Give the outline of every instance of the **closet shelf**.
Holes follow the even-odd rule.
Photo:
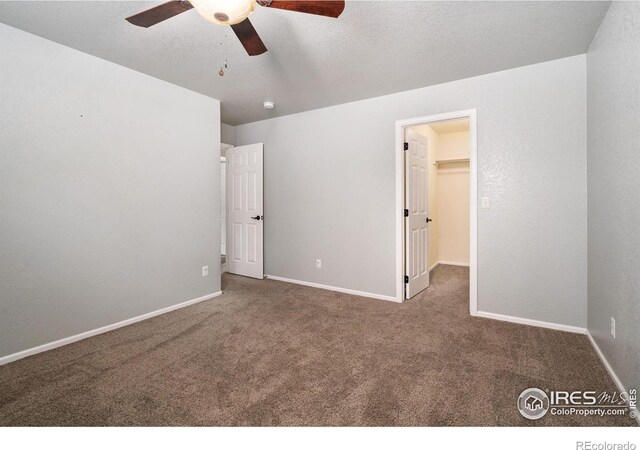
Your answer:
[[[458,158],[456,159],[450,159],[436,160],[434,164],[436,167],[440,165],[446,164],[459,163],[467,163],[471,160],[468,158]]]

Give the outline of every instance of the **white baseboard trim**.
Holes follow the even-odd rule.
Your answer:
[[[470,267],[470,263],[465,263],[446,261],[436,261],[429,269],[429,271],[431,271],[440,265],[448,265],[466,267]]]
[[[324,285],[316,283],[291,279],[272,275],[264,275],[269,279],[316,288],[339,292],[357,296],[366,297],[375,299],[395,302],[399,302],[396,297],[365,292],[331,286]]]
[[[465,263],[448,261],[438,261],[438,264],[441,265],[449,265],[456,266],[469,267],[470,265],[469,263]]]
[[[610,376],[614,382],[619,392],[628,392],[627,390],[617,375],[599,347],[596,342],[591,333],[587,329],[586,334],[590,342],[596,353],[608,372]],[[635,418],[640,426],[640,414],[637,414]]]
[[[548,322],[511,316],[504,315],[481,311],[477,311],[476,316],[496,320],[510,322],[556,330],[582,334],[587,334],[586,328]]]
[[[66,345],[100,334],[104,333],[169,312],[195,304],[222,295],[221,291],[210,294],[181,303],[147,313],[115,323],[68,337],[52,342],[11,354],[0,358],[0,366],[29,356],[30,356]]]

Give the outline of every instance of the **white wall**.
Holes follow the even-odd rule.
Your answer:
[[[218,101],[7,26],[0,24],[0,143],[0,357],[220,291],[220,226],[219,105]],[[201,267],[209,265],[209,277],[201,277]]]
[[[492,201],[491,209],[479,209],[478,226],[478,310],[583,327],[586,322],[586,57],[582,55],[377,98],[236,126],[236,144],[265,143],[265,270],[267,274],[395,297],[395,222],[396,216],[394,175],[395,120],[477,107],[478,129],[479,197],[488,196]],[[315,269],[315,258],[323,259],[322,269]]]
[[[470,220],[469,197],[470,178],[469,163],[452,163],[439,166],[436,173],[436,180],[438,196],[437,202],[439,222],[438,244],[439,252],[439,261],[446,263],[469,264],[470,258],[469,246],[470,236]],[[436,150],[436,159],[441,160],[452,159],[469,158],[469,131],[439,134]]]
[[[588,330],[626,388],[640,388],[640,272],[640,240],[638,230],[640,226],[640,209],[637,202],[640,197],[640,74],[640,2],[613,2],[588,51],[588,238]],[[610,317],[616,319],[616,338],[610,335]]]

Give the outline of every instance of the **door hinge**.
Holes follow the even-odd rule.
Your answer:
[[[408,142],[405,142],[404,145],[404,149],[406,152],[409,148],[409,146]]]
[[[404,280],[407,285],[409,282],[409,277],[405,275]]]
[[[404,209],[404,217],[408,217],[409,215],[409,211],[408,209]]]

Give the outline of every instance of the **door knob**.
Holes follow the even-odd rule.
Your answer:
[[[262,220],[263,218],[263,216],[258,215],[254,217],[251,217],[252,219],[257,220]]]
[[[427,218],[426,221],[426,223],[432,222],[433,220],[429,218]]]

